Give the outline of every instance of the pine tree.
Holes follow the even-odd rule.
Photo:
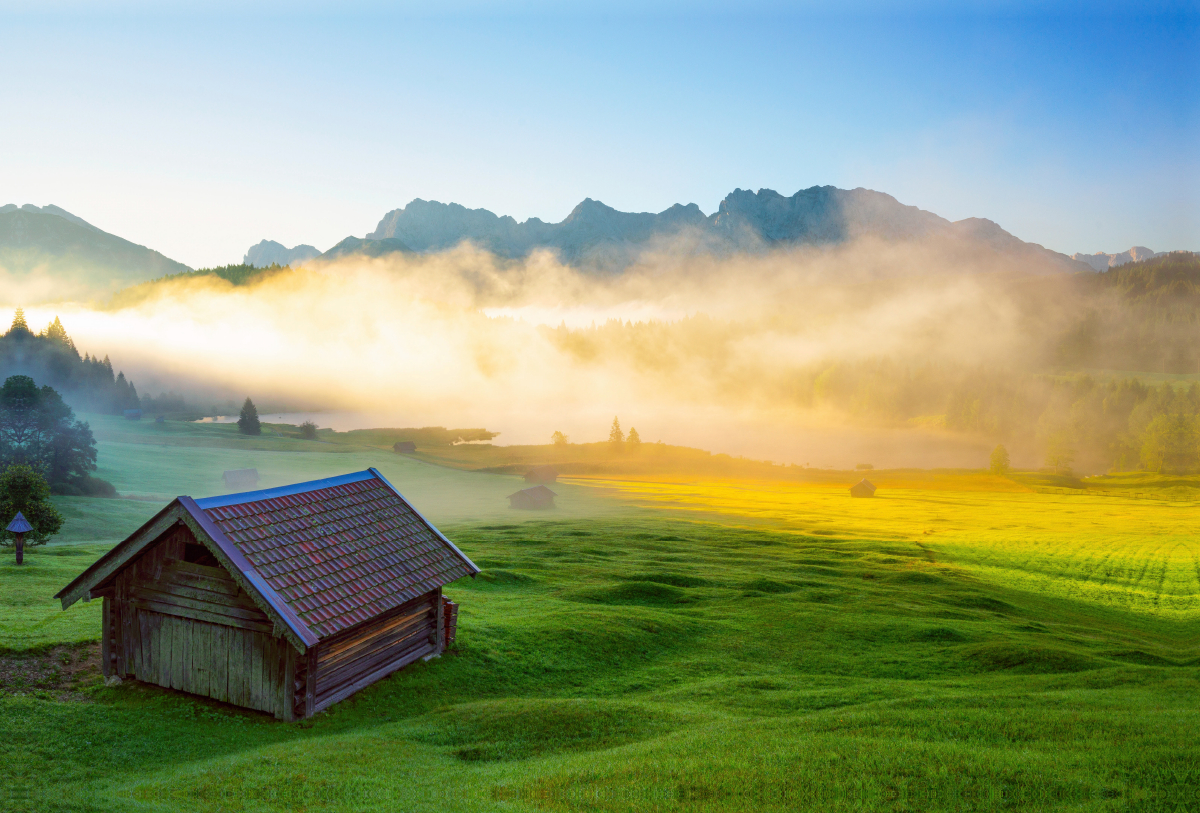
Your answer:
[[[241,409],[239,419],[237,422],[240,433],[248,435],[261,435],[261,426],[256,407],[250,398],[247,397]]]
[[[608,440],[611,445],[615,447],[619,447],[624,443],[625,437],[623,432],[620,426],[618,418],[615,416],[613,421]]]
[[[631,447],[635,448],[639,446],[641,442],[640,437],[635,427],[631,427],[626,440],[627,444]]]
[[[30,333],[24,314],[23,308],[19,307],[15,309],[14,319],[9,334]]]

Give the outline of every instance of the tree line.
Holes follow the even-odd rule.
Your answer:
[[[87,411],[120,415],[124,410],[141,408],[140,399],[135,386],[122,372],[115,371],[110,359],[79,352],[58,317],[43,331],[35,333],[29,328],[22,309],[18,308],[8,331],[0,335],[0,377],[23,375],[54,388],[78,407]]]

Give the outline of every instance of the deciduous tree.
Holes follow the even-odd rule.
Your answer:
[[[43,544],[61,529],[63,518],[49,501],[50,488],[45,478],[30,465],[16,464],[7,467],[0,475],[0,528],[4,528],[20,511],[34,529],[25,534],[25,546],[34,546]],[[5,531],[0,536],[0,544],[11,547],[15,541],[14,535]]]
[[[1009,454],[1003,445],[997,445],[990,455],[990,471],[995,474],[1006,474],[1010,466],[1010,459]]]

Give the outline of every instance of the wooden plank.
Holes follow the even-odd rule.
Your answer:
[[[378,653],[392,650],[407,645],[413,639],[425,639],[436,646],[436,636],[432,620],[424,623],[403,628],[368,642],[351,657],[341,659],[333,663],[319,663],[321,678],[318,685],[318,692],[322,691],[320,686],[327,675],[340,674],[348,670],[359,670],[362,662],[376,658]]]
[[[418,630],[404,638],[391,642],[386,646],[366,653],[350,662],[342,664],[337,668],[332,670],[322,669],[317,682],[317,696],[320,700],[341,685],[357,676],[371,672],[382,664],[395,659],[404,652],[423,644],[428,644],[436,650],[436,641],[428,630]]]
[[[172,568],[164,567],[162,575],[153,581],[157,583],[167,582],[232,596],[238,595],[241,589],[232,579],[226,578],[218,579]]]
[[[348,642],[332,657],[326,655],[323,646],[320,662],[322,667],[331,667],[346,660],[356,657],[365,649],[375,648],[376,642],[387,638],[405,634],[419,628],[433,628],[434,621],[433,612],[426,612],[414,617],[407,618],[404,624],[391,625],[379,631],[371,631],[370,635],[354,641]]]
[[[112,599],[105,597],[102,603],[102,616],[101,659],[102,673],[106,679],[112,674],[112,647],[111,643],[112,629]]]
[[[179,594],[156,590],[140,584],[132,590],[130,597],[134,600],[151,601],[164,604],[170,604],[184,608],[193,609],[244,620],[257,621],[268,624],[269,620],[265,614],[256,609],[249,610],[222,602],[212,602],[184,596]]]
[[[176,619],[177,633],[182,644],[180,648],[180,655],[176,665],[180,671],[178,678],[180,690],[193,691],[194,681],[192,673],[193,632],[195,626],[187,619]]]
[[[152,656],[154,661],[155,676],[154,683],[161,686],[170,685],[165,664],[164,645],[163,616],[157,613],[151,613]]]
[[[348,697],[362,689],[423,657],[433,651],[434,646],[427,643],[403,654],[400,658],[384,665],[350,683],[344,685],[315,705],[314,712],[320,711]]]
[[[315,691],[318,668],[318,653],[320,645],[310,647],[306,653],[307,662],[306,671],[306,684],[304,692],[304,718],[311,717],[315,712]]]
[[[223,568],[219,567],[206,566],[184,561],[178,558],[173,558],[168,564],[170,569],[186,572],[212,579],[230,579],[229,575]]]
[[[269,624],[235,618],[205,611],[181,607],[177,605],[139,599],[133,602],[137,608],[183,619],[197,620],[217,624],[222,624],[260,632],[268,632],[272,629]]]
[[[321,643],[323,655],[331,657],[350,642],[371,636],[371,630],[395,624],[433,610],[430,594],[426,594],[379,616],[336,634]]]
[[[271,656],[271,681],[268,690],[268,694],[271,699],[271,711],[277,717],[283,717],[283,649],[278,638],[271,636],[270,641],[270,648],[267,653]]]
[[[186,661],[190,644],[190,633],[191,627],[189,621],[176,616],[172,618],[172,688],[186,692],[190,686],[190,670]]]
[[[234,655],[236,656],[236,694],[232,693],[234,687],[231,684],[231,701],[242,706],[247,706],[249,702],[249,640],[253,633],[245,630],[238,629]]]
[[[146,681],[153,669],[153,662],[151,650],[151,640],[149,613],[138,609],[137,614],[140,648],[140,653],[137,674],[137,680]]]
[[[164,672],[164,681],[161,685],[168,688],[175,688],[175,667],[176,647],[175,632],[178,619],[172,616],[163,616],[162,624]]]
[[[113,637],[112,641],[113,655],[113,669],[116,676],[124,677],[124,662],[122,640],[122,631],[121,616],[122,606],[126,603],[117,598],[113,603]]]
[[[442,599],[442,588],[438,586],[434,600],[436,605],[436,650],[438,654],[444,652],[446,644],[445,637],[445,610],[444,603]]]
[[[238,608],[255,612],[266,617],[244,594],[232,594],[209,590],[183,583],[162,580],[153,582],[148,581],[134,588],[139,592],[152,592],[172,596],[177,596],[214,605]]]
[[[222,702],[228,702],[229,644],[229,638],[230,628],[223,626],[217,626],[213,628],[212,635],[213,646],[210,657],[212,668],[210,676],[210,691],[212,697]]]
[[[250,707],[253,702],[254,693],[253,688],[253,659],[255,631],[243,631],[243,684],[244,700],[243,705]]]
[[[253,708],[262,710],[263,682],[263,671],[264,667],[263,650],[263,640],[266,634],[255,632],[253,636],[251,656],[250,685],[251,702],[248,704]]]
[[[212,625],[202,622],[193,622],[189,624],[192,638],[190,670],[192,675],[193,693],[205,696],[210,696],[210,681],[211,665],[209,657],[210,646],[209,642]]]
[[[276,716],[280,719],[290,721],[295,719],[294,703],[295,687],[294,688],[297,659],[297,651],[290,643],[281,639],[279,643],[282,658],[281,675],[279,683],[279,710]]]

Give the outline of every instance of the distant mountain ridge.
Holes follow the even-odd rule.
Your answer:
[[[991,221],[975,218],[952,222],[933,213],[900,203],[891,195],[861,188],[846,190],[827,185],[801,190],[788,198],[768,188],[754,191],[738,189],[726,196],[715,213],[706,217],[696,204],[675,205],[659,213],[626,213],[588,197],[560,223],[547,223],[535,217],[523,222],[482,209],[415,199],[405,207],[388,212],[365,240],[379,250],[381,240],[396,240],[415,252],[428,253],[450,248],[466,240],[503,257],[520,258],[537,249],[553,249],[564,263],[600,271],[621,271],[648,250],[673,248],[706,253],[760,252],[778,246],[833,245],[864,237],[892,240],[950,239],[968,249],[989,252],[1063,271],[1086,271],[1092,266],[1036,244],[1023,242]],[[318,259],[332,259],[356,252],[345,241]]]
[[[1127,251],[1116,254],[1108,254],[1101,252],[1090,254],[1077,253],[1072,255],[1072,259],[1086,263],[1095,270],[1100,272],[1133,262],[1138,262],[1163,256],[1170,252],[1156,252],[1151,249],[1140,246],[1134,246]]]
[[[282,266],[299,265],[320,255],[321,251],[310,245],[303,244],[288,248],[277,242],[265,239],[249,249],[244,256],[243,264],[261,268],[276,265]]]
[[[0,289],[9,304],[29,305],[43,302],[70,299],[91,299],[107,295],[127,286],[166,275],[190,271],[189,267],[168,258],[158,252],[103,231],[80,218],[54,205],[43,206],[8,204],[0,207]]]

